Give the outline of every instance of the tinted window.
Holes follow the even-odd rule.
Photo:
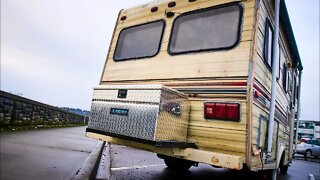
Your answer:
[[[296,82],[297,84],[296,79],[296,78],[295,76],[293,80],[294,80],[293,94],[293,103],[295,106],[296,102],[296,96],[297,86]]]
[[[308,140],[308,144],[317,145],[318,145],[318,141],[316,140]]]
[[[264,44],[264,58],[266,62],[269,66],[270,67],[272,67],[272,52],[273,36],[273,31],[270,24],[269,20],[267,20],[266,23],[265,35]]]
[[[264,44],[264,59],[267,65],[268,65],[270,69],[270,71],[274,64],[273,63],[273,61],[274,61],[272,57],[273,51],[273,30],[271,26],[270,22],[267,18],[266,23],[265,31]],[[281,50],[279,42],[278,44],[278,54],[279,64],[278,68],[277,81],[280,77],[280,70],[281,54]]]
[[[283,69],[282,74],[283,72],[282,79],[282,84],[283,88],[285,91],[286,93],[288,90],[288,85],[289,81],[288,83],[289,79],[289,73],[286,65],[284,62],[283,67]]]
[[[176,18],[173,25],[172,33],[170,38],[169,53],[174,53],[194,52],[198,51],[219,49],[230,48],[234,46],[239,42],[240,30],[240,25],[242,13],[242,7],[237,4],[232,5],[216,7],[209,9],[204,9],[184,14]]]
[[[127,28],[121,31],[116,48],[114,56],[114,60],[116,61],[146,57],[151,57],[156,55],[160,49],[160,45],[164,27],[164,21],[158,21],[131,27]]]

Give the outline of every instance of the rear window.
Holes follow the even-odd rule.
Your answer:
[[[216,7],[194,11],[183,14],[175,19],[170,39],[170,44],[168,50],[170,54],[175,54],[193,52],[212,50],[225,49],[231,48],[235,46],[239,42],[240,36],[240,31],[242,15],[242,7],[238,4],[231,4],[227,5],[219,6]]]
[[[314,145],[319,145],[317,140],[308,140],[308,142],[306,143]]]
[[[117,61],[133,59],[149,57],[155,56],[159,51],[163,32],[165,23],[162,20],[139,25],[123,29],[120,33],[117,44],[114,56],[114,60]]]

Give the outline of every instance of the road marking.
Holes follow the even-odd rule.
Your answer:
[[[111,171],[127,170],[134,169],[147,168],[154,167],[165,166],[165,164],[153,164],[149,165],[136,166],[124,167],[111,168]]]

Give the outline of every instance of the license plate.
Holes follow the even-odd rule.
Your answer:
[[[128,116],[129,110],[127,109],[113,108],[110,109],[110,114],[117,115]]]

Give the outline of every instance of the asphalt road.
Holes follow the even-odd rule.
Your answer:
[[[1,143],[0,154],[0,180],[13,180],[18,179],[29,180],[37,180],[52,179],[56,180],[65,179],[71,179],[80,168],[98,141],[85,137],[85,126],[81,127],[63,128],[34,130],[27,131],[11,132],[1,133],[0,136]]]
[[[174,180],[183,179],[194,179],[209,180],[215,179],[219,180],[221,179],[225,180],[242,179],[256,179],[251,176],[249,176],[243,172],[219,168],[213,168],[211,165],[201,164],[197,167],[192,167],[188,172],[184,173],[179,173],[170,171],[164,164],[163,160],[158,159],[156,155],[152,153],[130,148],[122,146],[112,145],[111,148],[111,180],[124,180],[136,179],[159,180],[176,179]],[[312,162],[301,160],[294,160],[287,174],[281,174],[278,179],[283,180],[308,180],[308,175],[313,174],[316,180],[320,178],[320,163]]]

